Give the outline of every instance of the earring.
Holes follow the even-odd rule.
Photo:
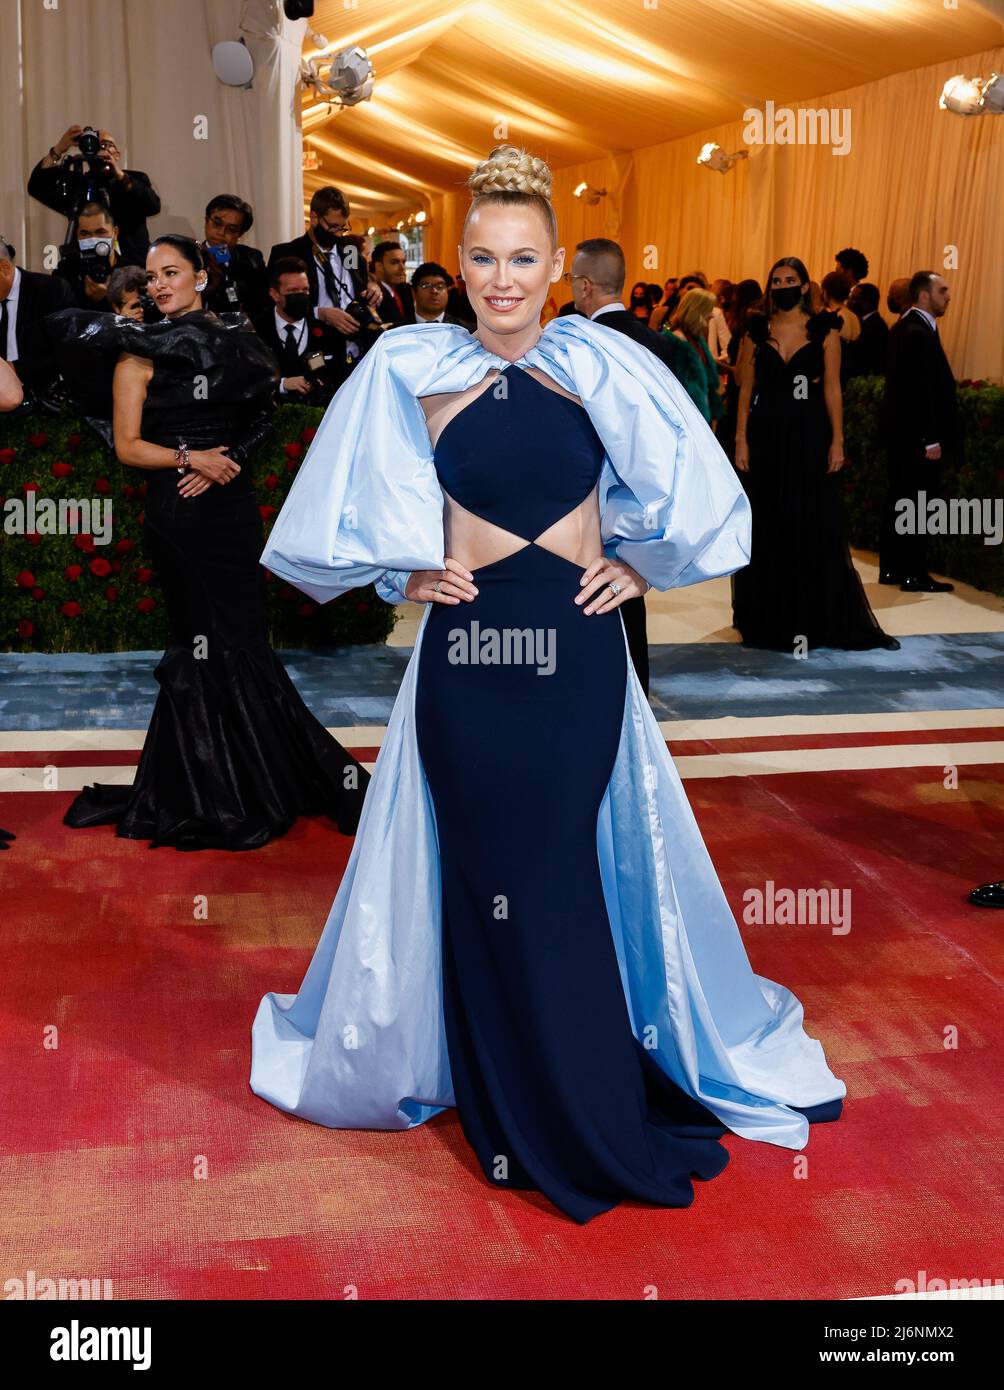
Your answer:
[[[200,282],[196,282],[195,287],[197,291],[201,293],[207,288],[208,278]]]

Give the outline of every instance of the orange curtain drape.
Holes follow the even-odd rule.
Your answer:
[[[661,283],[668,275],[701,270],[711,277],[760,279],[779,256],[799,255],[817,280],[834,267],[834,252],[851,244],[870,259],[869,277],[884,293],[891,280],[919,269],[944,270],[954,295],[941,331],[956,376],[1004,381],[1004,338],[1000,312],[1004,299],[1004,116],[961,117],[939,110],[937,101],[945,81],[955,73],[986,76],[1004,70],[1004,47],[889,77],[791,106],[845,108],[850,112],[850,152],[836,156],[828,146],[745,145],[741,120],[691,136],[556,170],[553,198],[568,264],[577,240],[608,235],[624,246],[629,279]],[[468,200],[464,193],[432,197],[426,239],[427,256],[456,272],[458,243]],[[724,176],[697,166],[695,156],[706,141],[751,153]],[[590,207],[572,195],[580,181],[608,191],[601,203]],[[554,286],[556,305],[571,298],[566,285]]]

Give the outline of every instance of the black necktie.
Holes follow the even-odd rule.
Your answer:
[[[285,367],[293,370],[299,366],[299,353],[296,341],[296,330],[294,324],[287,324],[285,329],[284,358]]]
[[[5,298],[0,305],[0,359],[8,361],[7,354],[8,326],[9,318],[8,301]]]
[[[334,252],[323,255],[320,266],[324,281],[332,306],[339,307],[341,298],[340,287],[335,277],[331,264],[331,256]]]

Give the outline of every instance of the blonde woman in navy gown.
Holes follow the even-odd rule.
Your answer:
[[[490,1185],[539,1191],[580,1224],[626,1199],[682,1207],[694,1200],[693,1178],[711,1179],[727,1164],[726,1131],[796,1149],[806,1145],[809,1121],[836,1119],[845,1090],[802,1025],[801,1004],[785,987],[755,975],[672,762],[628,659],[619,607],[630,597],[731,572],[747,562],[750,519],[745,495],[701,414],[661,362],[622,335],[574,315],[538,327],[541,308],[563,268],[545,163],[504,145],[476,169],[460,258],[478,329],[431,322],[387,333],[333,400],[261,558],[267,566],[321,601],[372,579],[387,599],[421,602],[427,609],[372,778],[352,856],[299,994],[263,998],[253,1030],[252,1089],[281,1109],[329,1127],[411,1128],[452,1104]]]

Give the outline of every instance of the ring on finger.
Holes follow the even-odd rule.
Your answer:
[[[612,581],[606,587],[617,597],[621,592],[621,586]]]

